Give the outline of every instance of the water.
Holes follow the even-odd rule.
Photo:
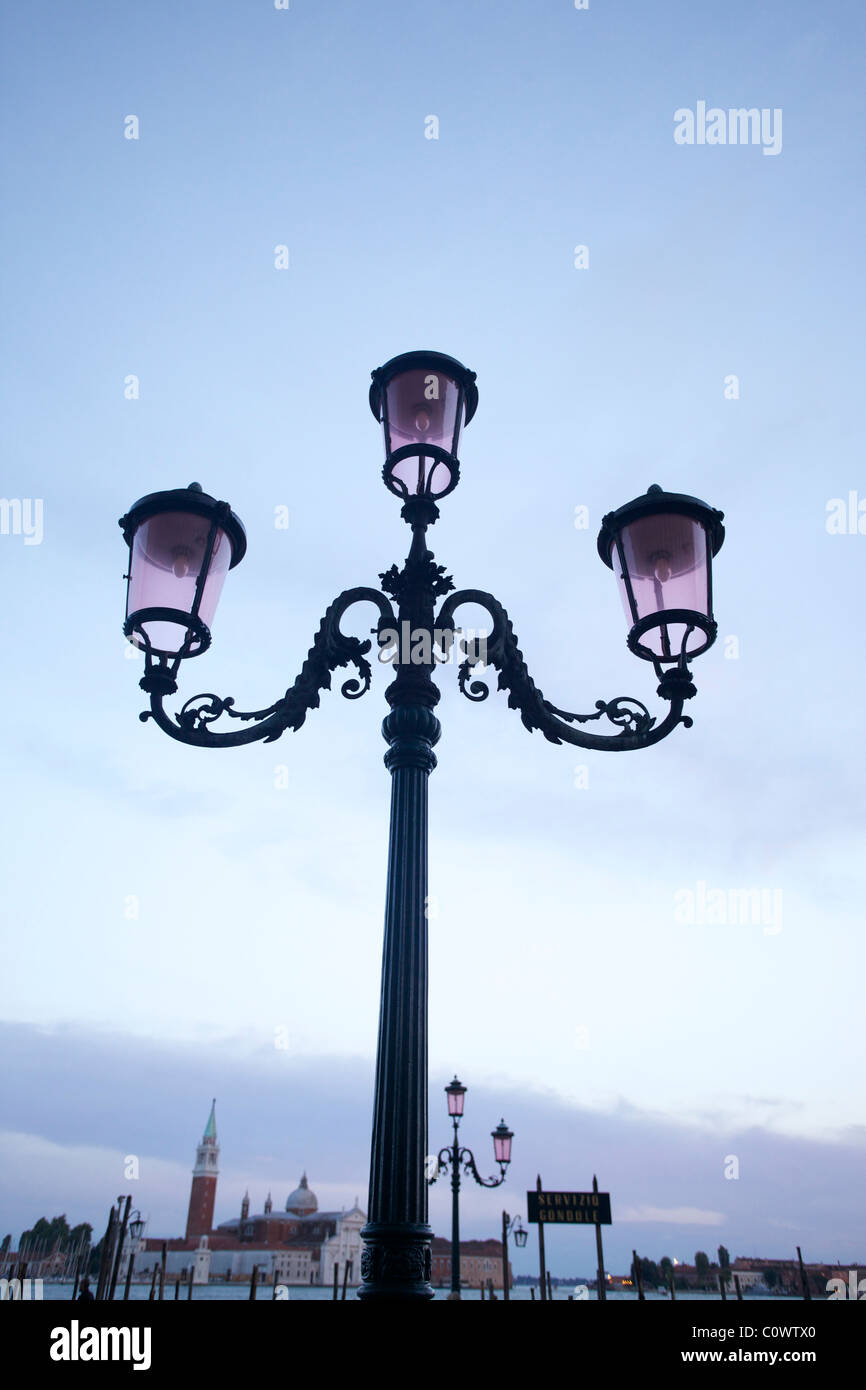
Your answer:
[[[249,1285],[215,1282],[208,1285],[194,1285],[192,1301],[249,1301]],[[333,1299],[333,1288],[288,1286],[288,1301],[329,1301]],[[43,1294],[46,1301],[70,1301],[74,1284],[43,1282]],[[719,1294],[677,1291],[676,1301],[720,1302]],[[798,1296],[790,1295],[745,1294],[743,1302],[768,1301],[802,1301]],[[133,1283],[130,1289],[130,1301],[144,1301],[149,1298],[150,1280],[145,1283]],[[532,1301],[529,1286],[520,1285],[510,1291],[510,1301]],[[637,1295],[626,1292],[608,1292],[608,1301],[638,1302]],[[574,1285],[564,1285],[554,1289],[554,1301],[567,1301],[569,1293],[574,1294]],[[272,1302],[272,1286],[260,1286],[257,1292],[257,1302]],[[465,1289],[462,1293],[462,1301],[480,1301],[479,1290]],[[647,1292],[646,1301],[670,1302],[666,1295]],[[166,1285],[164,1302],[174,1301],[174,1284]],[[447,1300],[449,1289],[434,1290],[436,1300]],[[346,1292],[346,1301],[356,1300],[357,1290],[349,1287]],[[178,1301],[186,1301],[187,1286],[181,1285]],[[595,1291],[589,1290],[588,1301],[596,1301]],[[122,1301],[122,1288],[116,1296],[115,1301]],[[501,1290],[497,1295],[497,1301],[501,1301]]]

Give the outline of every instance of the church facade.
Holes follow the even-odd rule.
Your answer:
[[[258,1281],[274,1284],[331,1286],[336,1266],[340,1283],[348,1267],[348,1285],[357,1286],[360,1282],[362,1241],[359,1233],[367,1220],[356,1199],[351,1210],[322,1211],[304,1173],[297,1188],[289,1194],[283,1209],[274,1211],[270,1192],[260,1213],[251,1213],[249,1194],[245,1194],[239,1216],[214,1225],[219,1151],[216,1130],[214,1101],[197,1153],[193,1171],[185,1237],[163,1240],[151,1237],[139,1241],[135,1257],[135,1274],[147,1276],[160,1261],[165,1246],[167,1277],[172,1280],[192,1274],[194,1283],[205,1283],[209,1280],[249,1280],[256,1266]]]

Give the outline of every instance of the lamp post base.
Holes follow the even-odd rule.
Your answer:
[[[432,1268],[431,1244],[433,1233],[429,1225],[423,1224],[408,1225],[371,1222],[360,1232],[364,1245],[361,1266],[363,1283],[357,1298],[363,1301],[427,1301],[433,1299],[434,1293],[430,1283]]]

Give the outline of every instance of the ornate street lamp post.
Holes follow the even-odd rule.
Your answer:
[[[459,432],[477,410],[475,375],[450,356],[417,351],[393,359],[374,372],[369,403],[385,434],[384,484],[403,501],[401,514],[413,533],[407,560],[380,574],[381,588],[357,587],[342,592],[327,609],[299,675],[283,696],[265,710],[239,711],[231,698],[208,693],[189,698],[173,716],[163,707],[176,690],[181,663],[204,654],[224,575],[244,557],[245,529],[227,504],[204,493],[199,485],[147,495],[119,521],[129,548],[126,635],[144,654],[142,685],[151,707],[140,715],[180,742],[203,748],[225,748],[277,737],[301,727],[337,668],[353,665],[358,674],[342,683],[341,694],[353,700],[371,686],[370,641],[346,635],[340,625],[348,609],[359,601],[375,605],[379,646],[394,647],[394,679],[384,693],[391,710],[382,725],[392,783],[390,833],[369,1200],[360,1295],[361,1299],[430,1299],[431,1254],[424,1169],[427,1129],[427,786],[441,727],[433,712],[440,695],[431,673],[458,640],[453,617],[462,604],[480,603],[492,621],[486,644],[459,645],[458,687],[474,703],[488,698],[488,687],[471,675],[480,662],[498,670],[498,685],[529,731],[538,729],[552,742],[613,751],[646,748],[692,720],[683,714],[684,702],[696,694],[686,662],[709,646],[717,633],[711,606],[711,559],[723,541],[722,514],[693,499],[657,489],[605,518],[598,544],[602,558],[617,573],[629,621],[631,650],[653,664],[668,712],[659,722],[631,697],[597,702],[593,714],[571,714],[546,701],[529,674],[506,611],[492,594],[471,588],[453,592],[453,582],[426,547],[426,531],[439,517],[438,501],[453,490],[459,478]],[[607,736],[575,727],[604,719],[617,730]],[[217,731],[213,726],[222,716],[238,726]]]
[[[452,1194],[451,1291],[453,1297],[459,1298],[461,1286],[460,1275],[459,1214],[460,1164],[467,1176],[471,1174],[479,1185],[486,1187],[497,1187],[504,1182],[508,1165],[511,1159],[511,1146],[513,1135],[502,1120],[492,1134],[495,1158],[500,1168],[500,1176],[496,1178],[482,1179],[478,1172],[472,1151],[459,1145],[458,1129],[463,1113],[466,1088],[456,1077],[445,1089],[448,1100],[448,1112],[453,1124],[453,1144],[439,1151],[436,1168],[427,1181],[432,1184],[440,1173],[450,1170]]]
[[[506,1302],[510,1300],[508,1255],[507,1246],[508,1236],[513,1233],[515,1243],[520,1249],[526,1246],[528,1232],[523,1228],[520,1216],[511,1217],[504,1209],[502,1215],[502,1248],[503,1270],[503,1297]]]

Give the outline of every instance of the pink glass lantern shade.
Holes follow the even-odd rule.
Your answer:
[[[461,1084],[455,1074],[454,1080],[445,1089],[448,1100],[448,1115],[453,1118],[460,1118],[463,1114],[465,1092],[467,1088]]]
[[[131,642],[153,656],[169,659],[199,655],[210,645],[210,628],[226,572],[241,560],[246,546],[244,528],[228,506],[203,493],[198,483],[186,488],[152,494],[140,500],[120,522],[130,549],[125,633]]]
[[[630,630],[627,644],[635,654],[656,663],[677,662],[681,664],[707,650],[717,635],[713,617],[711,561],[724,540],[723,514],[695,498],[665,492],[655,484],[641,497],[605,517],[597,543],[601,557],[615,572]]]
[[[400,355],[372,373],[370,404],[373,415],[383,424],[386,460],[383,477],[388,489],[404,499],[417,495],[437,499],[451,491],[459,479],[458,444],[461,426],[471,419],[476,409],[478,396],[474,374],[455,359],[436,352],[420,351]]]
[[[501,1165],[508,1165],[511,1160],[511,1149],[513,1134],[505,1124],[504,1119],[501,1119],[500,1123],[492,1133],[494,1144],[494,1153],[496,1161]]]

